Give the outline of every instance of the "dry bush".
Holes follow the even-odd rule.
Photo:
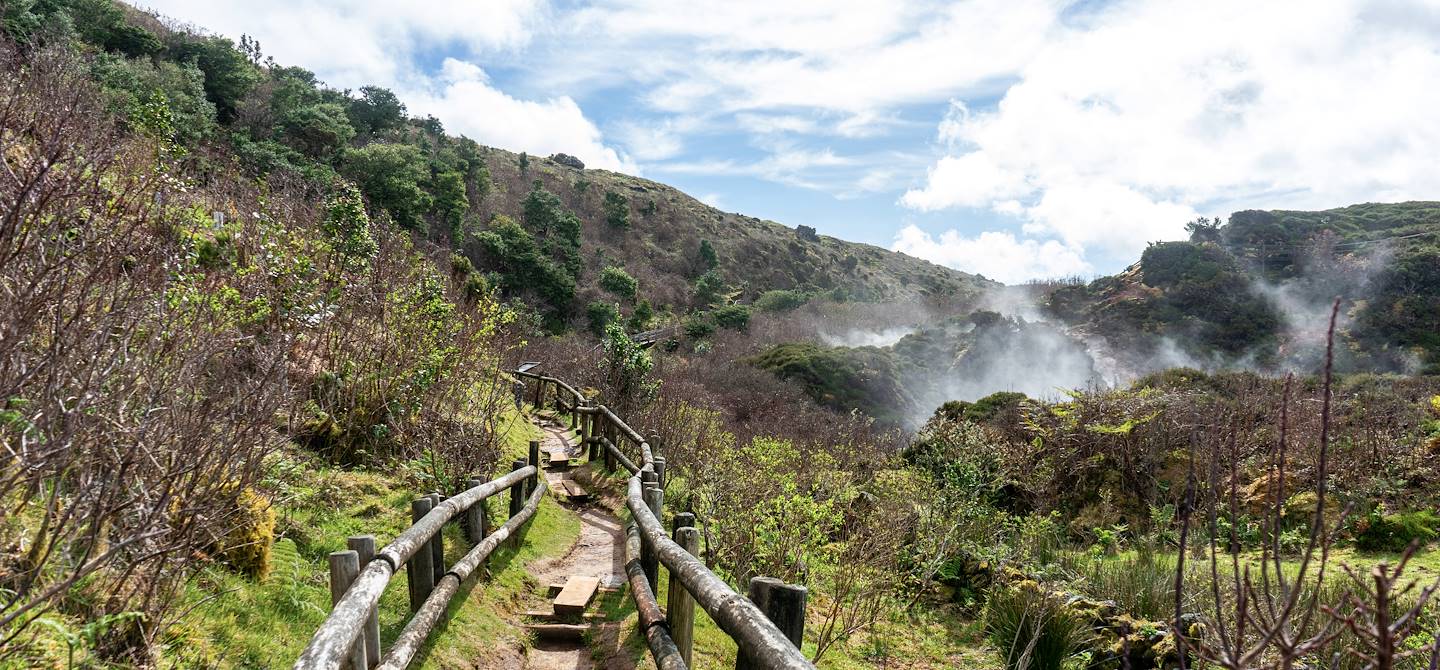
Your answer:
[[[164,626],[185,563],[217,546],[229,532],[233,515],[276,437],[271,424],[285,394],[283,338],[257,303],[267,291],[264,275],[219,280],[197,267],[205,250],[172,220],[177,207],[156,205],[180,193],[180,185],[157,165],[157,145],[120,136],[94,103],[98,96],[76,56],[57,48],[24,55],[5,48],[0,100],[0,326],[0,530],[0,655],[25,655],[37,619],[55,607],[86,621],[125,615],[96,645],[102,657],[143,659],[148,643]]]

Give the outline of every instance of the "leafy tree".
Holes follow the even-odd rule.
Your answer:
[[[695,282],[693,290],[693,300],[695,305],[702,308],[711,306],[719,302],[727,288],[722,276],[713,269],[700,276]]]
[[[347,115],[355,129],[360,133],[372,135],[403,126],[405,119],[406,107],[390,89],[376,86],[362,86],[360,90],[360,97],[350,101],[347,110]]]
[[[768,291],[759,296],[754,303],[754,308],[767,312],[781,312],[793,310],[809,302],[809,295],[802,291],[780,289]]]
[[[370,233],[370,219],[365,209],[363,199],[358,188],[349,182],[341,182],[326,199],[324,205],[325,215],[322,226],[334,252],[352,267],[362,266],[375,256],[379,246]]]
[[[643,331],[649,328],[655,316],[653,307],[648,300],[641,299],[637,305],[627,324],[630,330],[638,332]]]
[[[604,197],[603,208],[607,223],[614,228],[628,229],[630,225],[629,210],[629,199],[622,195],[613,191],[607,191]]]
[[[234,120],[237,107],[242,98],[254,88],[260,79],[260,74],[244,55],[236,49],[232,41],[222,37],[200,37],[185,35],[172,47],[176,60],[183,62],[192,62],[205,74],[204,87],[208,99],[215,105],[219,119],[223,122]]]
[[[727,305],[714,310],[712,314],[714,321],[718,326],[734,330],[747,330],[751,316],[751,308],[744,305]]]
[[[715,323],[708,313],[698,313],[687,317],[682,325],[682,329],[688,339],[695,340],[700,340],[711,336],[715,330]]]
[[[334,103],[319,103],[296,109],[288,114],[282,121],[283,130],[290,142],[298,149],[311,157],[323,159],[346,146],[355,133],[342,107]]]
[[[456,171],[445,171],[434,175],[431,180],[431,191],[434,199],[433,211],[450,232],[452,240],[458,240],[461,235],[464,218],[470,209],[464,175]]]
[[[648,352],[629,337],[618,323],[611,323],[605,327],[603,344],[605,355],[599,363],[606,388],[605,395],[621,413],[628,413],[654,393],[657,386],[647,379],[653,368],[653,360]]]
[[[636,296],[638,289],[638,281],[626,272],[623,268],[615,266],[608,266],[603,269],[599,281],[600,287],[628,300],[633,300]]]
[[[418,147],[404,144],[376,143],[361,148],[347,150],[341,170],[353,179],[373,205],[383,209],[401,226],[410,229],[422,229],[424,222],[421,216],[432,208],[433,199],[421,186],[429,177],[425,159]]]
[[[699,259],[704,272],[713,270],[719,265],[718,254],[712,245],[709,240],[702,239],[699,244],[698,253]]]
[[[564,206],[559,197],[546,190],[537,179],[531,191],[522,203],[522,222],[537,238],[548,255],[568,271],[572,277],[578,277],[582,264],[579,256],[581,225],[579,218]]]
[[[184,146],[195,146],[199,141],[212,135],[216,126],[216,108],[207,98],[204,86],[204,74],[192,64],[183,64],[145,59],[128,59],[111,55],[98,55],[92,65],[94,76],[104,88],[112,109],[134,119],[138,110],[158,99],[167,109],[167,113],[173,123],[167,138],[172,139]]]
[[[127,56],[139,58],[152,56],[164,51],[164,44],[153,34],[143,28],[129,23],[121,6],[112,0],[65,0],[65,10],[72,20],[77,33],[87,42],[98,45],[108,51],[123,53]]]
[[[508,217],[498,216],[486,230],[476,235],[475,243],[488,260],[490,266],[498,268],[502,289],[512,295],[531,290],[536,291],[550,307],[553,315],[565,315],[574,299],[576,286],[573,278],[544,254],[528,231]]]
[[[592,301],[586,307],[586,315],[590,331],[598,336],[604,336],[606,328],[620,320],[620,313],[617,307],[613,304],[602,301]]]
[[[528,173],[529,161],[527,152],[522,152],[519,156],[519,170],[522,176]]]

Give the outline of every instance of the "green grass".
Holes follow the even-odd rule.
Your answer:
[[[370,532],[381,546],[410,525],[409,504],[416,492],[408,488],[401,472],[357,472],[290,461],[287,475],[273,483],[286,497],[275,505],[279,520],[270,576],[258,583],[217,566],[206,567],[186,588],[182,610],[190,610],[161,654],[165,665],[173,667],[261,668],[287,667],[293,662],[330,609],[326,562],[329,552],[343,549],[347,536]],[[473,667],[473,660],[503,646],[517,648],[525,644],[510,619],[524,595],[541,587],[528,577],[525,566],[536,559],[564,552],[579,536],[579,520],[547,496],[535,516],[519,534],[519,548],[507,543],[490,556],[488,573],[471,576],[453,600],[446,620],[437,628],[413,666],[424,668]],[[406,576],[397,573],[383,595],[379,608],[382,644],[389,646],[409,618]],[[514,412],[502,430],[507,454],[524,454],[539,433],[520,412]],[[453,524],[445,530],[446,564],[452,564],[470,548]],[[501,495],[487,501],[494,524],[502,523],[506,501]]]

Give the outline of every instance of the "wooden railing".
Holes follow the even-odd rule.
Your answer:
[[[642,631],[659,670],[686,670],[690,664],[693,639],[694,606],[698,604],[737,645],[737,670],[764,669],[811,670],[815,668],[798,649],[803,637],[806,588],[762,576],[751,579],[747,597],[736,592],[696,557],[699,542],[693,514],[674,514],[674,536],[667,535],[662,525],[666,462],[643,437],[606,406],[597,405],[562,379],[516,370],[516,378],[533,381],[533,391],[517,383],[517,405],[532,391],[534,407],[543,409],[553,387],[553,409],[569,414],[571,429],[578,430],[592,463],[603,461],[607,471],[622,467],[630,474],[626,487],[626,504],[633,518],[625,538],[626,573]],[[408,667],[463,582],[492,552],[533,516],[545,491],[544,478],[539,476],[538,443],[531,443],[529,462],[516,460],[510,473],[486,483],[470,480],[468,489],[440,502],[437,494],[416,499],[412,505],[414,524],[377,553],[372,535],[350,537],[349,550],[330,554],[333,609],[295,664],[296,669],[398,669]],[[383,592],[401,565],[406,566],[412,616],[391,649],[381,656],[376,609]],[[443,563],[442,528],[462,513],[471,550],[447,571]],[[507,489],[511,492],[509,520],[493,533],[486,529],[482,501]],[[667,606],[661,609],[656,594],[660,564],[669,574]],[[627,442],[635,456],[626,453]]]
[[[413,524],[377,553],[373,535],[352,536],[348,541],[349,550],[334,552],[329,556],[333,608],[295,664],[295,669],[358,670],[376,668],[395,670],[408,667],[463,582],[534,515],[547,488],[532,451],[531,462],[515,460],[510,473],[485,483],[471,479],[466,490],[442,501],[437,493],[412,501]],[[377,612],[378,603],[388,584],[403,564],[406,570],[412,616],[388,652],[381,654]],[[443,526],[462,515],[467,539],[473,544],[469,552],[447,570],[444,565]],[[510,493],[509,519],[498,529],[488,530],[483,501],[508,489]]]
[[[622,466],[630,475],[626,490],[626,504],[635,522],[627,530],[626,571],[643,633],[658,668],[662,670],[683,670],[690,665],[694,603],[699,605],[737,645],[737,669],[814,669],[798,647],[803,637],[806,588],[763,577],[751,579],[748,598],[735,591],[696,557],[698,538],[693,514],[675,514],[673,539],[662,527],[666,461],[654,453],[653,445],[606,406],[592,404],[570,386],[552,377],[532,375],[539,383],[536,397],[544,400],[544,384],[555,384],[557,405],[564,403],[561,396],[570,395],[572,417],[578,416],[578,431],[593,463],[602,458],[608,471]],[[668,570],[670,588],[666,610],[661,610],[656,595],[659,564]],[[627,442],[638,457],[638,462],[625,452]]]

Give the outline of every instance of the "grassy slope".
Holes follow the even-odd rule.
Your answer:
[[[257,584],[217,566],[205,569],[191,585],[185,596],[195,608],[182,627],[183,632],[166,652],[166,663],[179,667],[264,668],[289,666],[329,610],[326,557],[330,551],[343,549],[346,536],[372,532],[381,546],[409,525],[409,502],[414,493],[396,472],[350,472],[333,468],[292,465],[287,482],[271,481],[284,487],[291,502],[275,506],[280,521],[270,577]],[[507,617],[523,594],[533,589],[523,568],[531,561],[566,550],[578,537],[579,525],[575,517],[547,497],[524,533],[520,548],[502,547],[490,559],[490,576],[468,581],[451,607],[449,620],[432,636],[416,667],[433,668],[475,667],[475,658],[488,656],[498,647],[518,648],[522,643]],[[409,614],[404,575],[395,576],[379,606],[383,643],[387,645],[399,634]],[[522,414],[515,413],[507,437],[507,455],[525,453],[527,441],[539,435]],[[447,564],[457,559],[468,549],[456,526],[446,530]],[[504,500],[491,499],[491,515],[497,519],[504,514]]]
[[[775,222],[717,210],[672,187],[641,178],[602,170],[577,170],[533,156],[522,174],[517,154],[490,148],[485,157],[494,188],[481,204],[483,215],[503,214],[519,220],[521,203],[537,178],[584,221],[582,257],[585,265],[577,301],[580,306],[594,299],[616,300],[595,285],[603,266],[620,264],[640,281],[640,294],[658,307],[671,306],[678,313],[688,303],[690,281],[704,270],[697,261],[699,241],[708,239],[717,251],[720,271],[746,302],[769,289],[844,290],[853,295],[875,300],[905,296],[963,296],[974,292],[988,283],[971,275],[871,245],[849,242],[822,235],[815,241],[800,241],[794,229]],[[631,226],[626,231],[607,225],[601,204],[607,190],[629,197]],[[642,211],[650,201],[656,202],[655,212],[646,216]],[[845,257],[855,256],[854,269],[845,268]]]

